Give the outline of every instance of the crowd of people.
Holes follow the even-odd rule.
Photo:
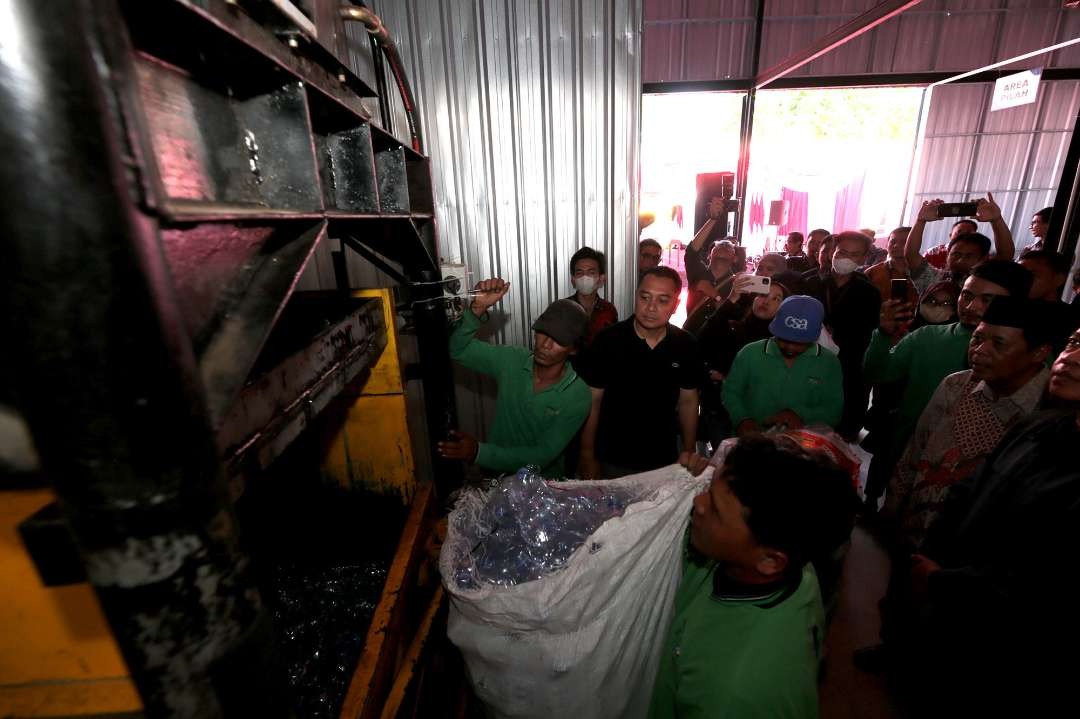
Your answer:
[[[813,561],[846,541],[854,520],[854,491],[817,457],[784,439],[785,431],[812,428],[861,445],[873,454],[862,491],[862,516],[889,548],[893,571],[882,607],[882,644],[857,653],[857,667],[903,677],[923,715],[964,703],[1057,697],[1057,643],[1080,637],[1080,622],[1069,607],[1077,587],[1069,562],[1080,548],[1080,465],[1067,455],[1080,434],[1080,316],[1064,298],[1071,262],[1043,244],[1051,209],[1036,212],[1030,227],[1034,242],[1019,255],[992,195],[977,201],[977,215],[954,223],[946,247],[922,253],[925,226],[940,221],[938,200],[923,203],[913,226],[893,229],[884,248],[875,246],[872,231],[790,233],[781,253],[765,253],[750,264],[735,242],[713,239],[715,212],[685,248],[687,320],[681,328],[670,323],[684,289],[681,274],[660,264],[662,247],[652,239],[640,242],[634,311],[620,321],[615,306],[598,296],[607,274],[605,255],[583,247],[569,261],[573,295],[554,301],[533,325],[534,348],[493,346],[474,337],[490,310],[511,288],[501,279],[484,280],[451,339],[451,356],[467,367],[497,378],[497,416],[484,442],[459,431],[439,445],[439,452],[498,474],[534,464],[548,477],[615,478],[680,462],[696,473],[725,438],[738,439],[693,511],[684,578],[651,707],[652,716],[810,716],[816,713],[815,669],[825,625]],[[979,223],[989,224],[992,237],[979,233]]]

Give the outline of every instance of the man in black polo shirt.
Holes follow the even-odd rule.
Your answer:
[[[698,387],[703,368],[696,342],[690,334],[670,324],[669,319],[678,306],[682,284],[677,272],[665,266],[645,271],[637,289],[634,316],[608,327],[598,335],[589,354],[583,375],[592,392],[592,407],[583,431],[580,470],[582,478],[611,478],[658,468],[679,461],[685,463],[694,451],[698,417]]]

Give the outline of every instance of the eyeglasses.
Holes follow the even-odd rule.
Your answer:
[[[952,306],[956,301],[951,299],[943,300],[937,300],[930,298],[923,300],[923,305],[936,306]]]
[[[655,254],[647,253],[641,253],[641,257],[647,259],[658,260],[662,257],[660,253]]]

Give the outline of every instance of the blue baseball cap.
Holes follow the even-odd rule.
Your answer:
[[[786,341],[804,343],[812,343],[817,341],[820,334],[824,313],[824,308],[820,301],[812,297],[804,295],[794,295],[784,300],[769,326],[769,330],[773,336]]]

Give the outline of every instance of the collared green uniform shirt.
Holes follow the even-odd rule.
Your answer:
[[[747,418],[760,423],[766,418],[786,409],[794,411],[805,425],[822,424],[834,427],[840,420],[843,409],[843,381],[841,365],[836,354],[815,344],[796,358],[792,366],[788,367],[773,338],[747,344],[736,356],[723,387],[723,402],[729,413],[734,427]]]
[[[452,358],[468,368],[494,377],[498,385],[495,419],[486,441],[480,443],[475,464],[502,472],[513,472],[528,464],[539,466],[544,477],[561,478],[565,475],[563,454],[567,445],[585,421],[591,405],[591,393],[588,387],[567,362],[561,380],[538,393],[533,391],[533,356],[527,348],[512,346],[496,346],[476,339],[475,335],[482,323],[471,311],[466,311],[450,337],[450,351]]]
[[[683,578],[676,595],[674,614],[663,651],[649,709],[649,719],[813,719],[819,716],[817,682],[820,649],[825,627],[824,611],[816,576],[810,564],[805,565],[797,585],[776,589],[763,596],[725,596],[714,593],[715,562],[705,564],[686,558]]]
[[[894,347],[890,347],[890,338],[878,330],[874,331],[864,358],[864,369],[868,380],[877,385],[902,380],[906,382],[900,404],[893,439],[895,452],[902,451],[913,431],[920,416],[940,383],[949,375],[967,368],[967,352],[972,330],[958,323],[942,325],[926,325],[903,337]]]

